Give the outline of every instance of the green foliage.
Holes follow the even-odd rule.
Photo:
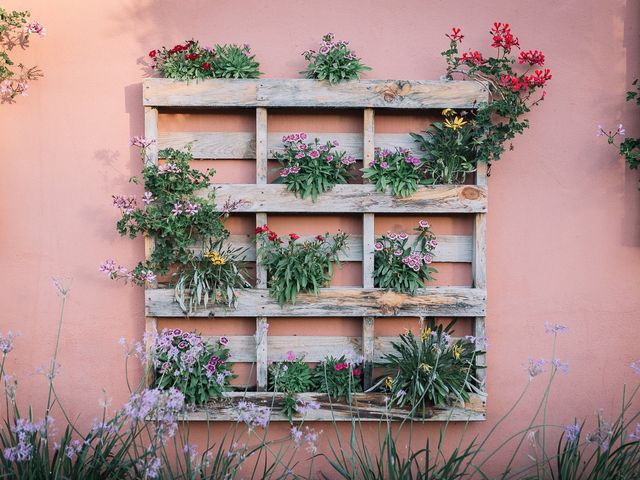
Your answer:
[[[166,149],[159,152],[159,158],[165,161],[163,165],[145,164],[143,171],[143,177],[146,190],[143,207],[138,207],[134,201],[120,197],[114,197],[114,204],[121,209],[122,217],[117,223],[118,232],[133,239],[142,234],[152,237],[155,242],[155,248],[144,266],[157,273],[166,274],[172,265],[184,266],[191,262],[192,255],[188,247],[198,239],[211,240],[215,242],[228,237],[229,233],[224,227],[222,220],[227,214],[216,211],[213,192],[206,198],[198,198],[195,191],[208,188],[215,171],[211,170],[203,173],[191,168],[189,161],[193,158],[190,153],[172,149]],[[134,177],[133,182],[140,181]]]
[[[364,178],[368,179],[375,184],[377,191],[386,192],[389,187],[393,196],[400,197],[406,197],[411,195],[416,192],[422,181],[422,177],[420,170],[423,165],[422,161],[411,154],[409,150],[401,148],[396,148],[394,153],[387,149],[381,150],[376,147],[374,158],[370,163],[368,167],[362,169]]]
[[[422,172],[423,184],[455,184],[464,183],[467,174],[474,172],[476,168],[476,153],[477,143],[476,132],[472,126],[464,120],[464,115],[459,116],[451,109],[443,109],[444,122],[435,122],[422,134],[410,133],[415,142],[419,145],[419,149],[424,152]]]
[[[185,313],[189,314],[193,312],[195,307],[200,306],[206,308],[209,302],[217,303],[233,307],[237,304],[236,288],[250,288],[251,286],[247,279],[246,266],[242,260],[246,249],[223,245],[223,241],[219,240],[210,244],[208,249],[199,254],[193,256],[178,274],[178,280],[175,286],[175,298]]]
[[[217,78],[258,78],[262,74],[259,70],[259,64],[255,59],[255,55],[250,55],[250,47],[247,45],[242,46],[230,44],[232,45],[217,45],[214,47],[215,53],[215,57],[212,62],[214,75]]]
[[[212,78],[215,76],[213,68],[213,63],[216,56],[215,51],[200,46],[198,41],[192,39],[187,41],[183,44],[178,44],[169,50],[165,47],[149,52],[149,56],[153,63],[153,68],[159,72],[162,77],[183,80]]]
[[[429,223],[422,219],[414,230],[418,233],[413,244],[410,244],[409,236],[405,233],[390,232],[377,238],[374,247],[374,286],[402,293],[409,293],[414,295],[418,289],[424,287],[425,281],[433,281],[432,274],[438,272],[431,265],[437,243],[436,238],[430,229]]]
[[[622,141],[619,147],[620,154],[624,157],[630,169],[637,169],[640,165],[640,138],[629,137]],[[637,78],[631,83],[637,89],[634,91],[628,91],[626,99],[628,101],[635,101],[636,105],[640,107],[640,86]]]
[[[320,288],[328,285],[333,276],[333,263],[339,263],[338,255],[345,250],[347,234],[340,232],[331,237],[328,233],[323,236],[319,235],[312,241],[297,242],[299,236],[293,233],[289,234],[289,239],[287,243],[265,225],[256,229],[257,253],[268,274],[268,283],[271,295],[282,305],[286,303],[295,303],[298,292],[305,292],[318,294]]]
[[[274,182],[287,184],[287,189],[303,199],[310,196],[315,203],[319,194],[330,190],[337,184],[346,184],[351,176],[351,172],[355,159],[351,156],[346,156],[345,152],[333,151],[338,145],[338,141],[328,142],[322,146],[317,138],[311,143],[303,142],[308,136],[304,133],[295,133],[283,137],[285,153],[274,152],[274,158],[280,163],[279,178]]]
[[[308,62],[306,70],[300,72],[310,79],[325,80],[332,84],[347,80],[351,80],[358,79],[363,71],[371,70],[371,68],[363,64],[361,60],[355,56],[355,52],[348,47],[348,42],[344,41],[333,42],[335,36],[331,33],[327,33],[323,38],[318,53],[314,50],[307,50],[302,54]]]
[[[329,355],[325,360],[317,364],[313,372],[313,377],[315,386],[315,390],[329,395],[334,400],[345,397],[349,402],[353,393],[362,391],[362,370],[361,361],[348,360],[344,354],[338,358]]]
[[[400,341],[392,343],[393,352],[384,355],[379,365],[387,369],[386,376],[377,381],[376,388],[383,388],[390,393],[390,404],[399,406],[410,405],[414,413],[426,415],[429,407],[435,405],[448,405],[453,401],[469,401],[469,392],[475,391],[473,372],[476,353],[473,343],[469,340],[463,339],[453,342],[451,338],[455,321],[450,322],[445,328],[431,320],[428,327],[424,328],[417,338],[411,331],[400,335]]]
[[[221,337],[215,345],[204,341],[200,335],[194,332],[184,332],[179,329],[164,329],[155,341],[151,353],[155,373],[154,386],[163,390],[167,390],[173,387],[183,394],[187,403],[192,404],[204,404],[211,398],[220,398],[224,392],[229,390],[228,381],[237,376],[232,374],[232,368],[233,364],[228,361],[230,355],[227,347],[228,339]]]
[[[274,363],[269,366],[268,373],[268,384],[271,391],[285,394],[282,406],[282,410],[286,417],[291,421],[298,408],[298,403],[294,394],[313,391],[314,382],[312,369],[304,361],[304,357],[297,358],[293,352],[288,352],[288,360]]]

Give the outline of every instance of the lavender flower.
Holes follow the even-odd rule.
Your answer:
[[[630,365],[630,367],[635,373],[640,375],[640,360],[635,360],[637,361],[633,361]],[[1,346],[1,342],[0,340],[0,344]]]
[[[131,214],[136,210],[137,206],[135,197],[131,196],[126,197],[119,195],[113,195],[113,205],[121,210],[125,214]]]
[[[601,137],[606,135],[606,133],[601,125],[598,125],[597,127],[596,136]]]
[[[0,331],[0,351],[4,356],[10,352],[14,349],[14,338],[18,335],[9,330],[4,337]]]
[[[158,478],[161,466],[161,460],[155,456],[150,458],[142,459],[137,463],[137,467],[144,471],[144,478],[154,479]]]
[[[528,372],[531,379],[541,374],[545,371],[544,366],[547,362],[543,359],[535,360],[529,358]]]
[[[640,441],[640,423],[637,423],[634,431],[629,435],[629,439],[633,441]]]
[[[545,322],[545,333],[550,334],[554,334],[563,333],[567,331],[568,331],[568,327],[564,325],[558,324],[554,324],[547,322]]]
[[[254,403],[245,401],[237,402],[235,414],[237,422],[243,422],[251,429],[257,427],[261,427],[263,428],[267,426],[269,422],[271,413],[271,408],[264,406],[259,406]]]
[[[306,415],[308,413],[319,409],[321,405],[317,402],[313,401],[309,402],[300,402],[302,403],[296,405],[295,409],[298,413],[302,415]]]
[[[558,359],[553,359],[552,363],[556,369],[564,374],[568,374],[569,370],[569,366],[568,363],[563,362]]]

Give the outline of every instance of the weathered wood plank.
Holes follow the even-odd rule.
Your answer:
[[[486,289],[487,282],[486,269],[487,265],[486,254],[487,230],[486,214],[484,213],[475,214],[473,241],[473,252],[472,269],[473,283],[476,288]],[[486,320],[485,316],[480,316],[475,318],[474,323],[474,335],[476,338],[476,349],[481,350],[486,350]],[[488,184],[487,173],[487,164],[479,163],[476,173],[476,184],[481,186],[487,188]],[[486,386],[486,369],[481,369],[477,371],[477,376],[483,388]],[[486,366],[486,355],[477,355],[476,361],[476,365],[481,366]]]
[[[245,184],[236,184],[232,185],[217,185],[216,202],[220,207],[228,200],[244,200],[235,212],[298,213],[409,213],[423,214],[434,213],[473,213],[486,211],[487,188],[471,185],[439,185],[422,187],[412,196],[405,198],[396,198],[387,193],[377,192],[374,185],[337,185],[330,191],[320,195],[314,204],[310,198],[303,200],[286,190],[286,185],[276,184],[261,185]],[[209,192],[203,191],[199,194],[206,197]]]
[[[308,79],[212,79],[194,82],[185,82],[168,79],[150,78],[143,81],[143,102],[144,106],[167,107],[311,107],[414,109],[474,108],[488,99],[487,89],[482,83],[474,81],[381,80],[365,80],[341,82],[335,85]]]
[[[470,263],[472,260],[472,255],[473,237],[461,235],[441,235],[437,237],[438,244],[435,251],[434,263],[452,262],[453,263]],[[340,261],[348,261],[359,262],[363,260],[363,237],[360,235],[350,235],[347,241],[347,249],[339,255]],[[244,256],[245,260],[251,262],[256,261],[256,253],[255,240],[253,235],[231,235],[227,242],[227,244],[246,249]],[[313,240],[315,236],[307,235],[302,235],[298,241],[309,241]],[[191,248],[195,252],[202,252],[202,245],[196,245]],[[410,235],[409,242],[414,242],[417,236]],[[370,250],[373,251],[372,245]]]
[[[294,416],[294,421],[350,421],[354,419],[361,421],[371,421],[388,420],[399,421],[407,419],[410,413],[409,408],[390,408],[385,404],[385,393],[368,393],[354,394],[351,405],[347,403],[342,399],[338,400],[330,398],[325,394],[319,393],[303,393],[295,395],[300,403],[317,402],[320,406],[319,410],[314,410],[304,415]],[[271,416],[271,421],[289,421],[281,412],[283,398],[283,394],[271,393],[241,392],[228,392],[223,400],[213,401],[203,407],[198,407],[195,411],[185,414],[185,420],[196,421],[229,421],[237,420],[237,403],[241,401],[248,401],[272,409]],[[432,407],[422,414],[414,414],[413,419],[421,421],[481,421],[486,419],[486,396],[472,394],[470,401],[463,404],[457,404],[451,407]]]
[[[191,153],[195,159],[256,159],[255,140],[255,134],[246,132],[160,132],[158,140],[159,148],[169,148],[184,149],[191,144]],[[359,133],[318,133],[308,132],[309,142],[316,138],[322,143],[336,139],[339,143],[338,150],[344,151],[358,159],[363,159],[363,135]],[[419,153],[417,145],[408,134],[376,134],[374,140],[374,147],[393,149],[398,146]],[[274,152],[280,153],[284,152],[282,137],[292,132],[268,133],[267,150],[268,159],[274,159]]]
[[[464,287],[431,287],[422,289],[414,296],[376,289],[346,288],[321,289],[319,296],[311,294],[300,294],[295,305],[288,305],[281,306],[271,297],[266,289],[247,289],[238,292],[238,306],[234,309],[217,305],[196,310],[190,317],[255,317],[260,316],[271,317],[324,317],[407,316],[485,316],[486,290]],[[173,288],[145,290],[147,315],[159,317],[181,317],[185,315],[173,298]]]

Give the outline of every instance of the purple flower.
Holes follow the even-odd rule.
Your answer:
[[[545,359],[534,360],[530,358],[529,360],[528,371],[530,378],[533,378],[539,375],[545,371],[544,366],[547,363]]]
[[[314,159],[319,157],[320,154],[318,150],[314,149],[313,149],[308,153],[309,157],[314,158]]]
[[[5,355],[12,351],[14,347],[14,337],[16,336],[12,331],[8,331],[6,336],[3,336],[0,331],[0,352]]]
[[[336,140],[334,140],[331,142],[334,147],[338,147],[339,146],[339,142]]]
[[[155,198],[151,192],[147,191],[143,194],[142,200],[145,205],[148,205],[152,203],[155,199]]]
[[[571,424],[565,425],[564,429],[565,437],[566,435],[568,441],[572,442],[576,441],[576,440],[579,436],[581,429],[580,425],[578,425],[574,423],[575,424]]]
[[[183,205],[178,202],[176,203],[175,203],[173,208],[171,212],[174,216],[176,216],[182,213],[183,213]]]
[[[318,410],[320,407],[319,403],[313,401],[311,402],[301,402],[300,404],[296,404],[295,410],[300,414],[302,415],[306,415],[308,413],[312,411]]]
[[[635,360],[637,361],[633,361],[630,365],[630,367],[636,374],[640,375],[640,360]]]
[[[219,343],[224,346],[228,345],[229,341],[228,337],[224,336],[221,336],[219,339]]]
[[[292,362],[296,360],[296,356],[295,352],[294,352],[290,350],[290,351],[287,352],[286,357],[287,361],[288,361]]]
[[[126,214],[130,214],[134,212],[137,206],[135,197],[131,196],[126,197],[118,195],[112,196],[113,200],[113,205],[118,208],[122,210]]]
[[[555,368],[564,374],[568,374],[569,370],[569,366],[568,363],[563,362],[558,359],[554,359],[552,362]]]
[[[287,177],[289,175],[290,171],[290,169],[288,168],[284,168],[280,170],[280,177]]]
[[[185,213],[188,215],[193,216],[197,214],[200,208],[200,205],[196,203],[192,204],[191,202],[187,201],[185,204],[184,209],[185,207]]]
[[[617,129],[617,133],[622,136],[623,136],[627,133],[626,132],[622,124],[619,124]]]
[[[600,125],[598,125],[597,129],[596,136],[600,137],[601,136],[605,136],[606,134],[602,126]]]
[[[245,401],[239,401],[236,407],[235,415],[238,422],[244,422],[251,429],[257,427],[261,427],[263,428],[267,426],[269,422],[271,413],[271,408],[264,406],[259,406],[254,403]]]
[[[383,169],[388,169],[389,166],[387,162],[385,161],[384,161],[380,163],[380,167]]]
[[[374,249],[377,251],[381,251],[383,248],[383,244],[380,242],[376,242],[374,245]]]
[[[563,333],[567,331],[569,327],[559,324],[552,324],[548,322],[545,322],[545,333],[550,334],[554,334]]]
[[[629,435],[629,439],[633,441],[640,441],[640,423],[638,423],[637,425],[636,423],[635,431]]]
[[[299,139],[302,140],[306,140],[307,138],[307,134],[303,132],[299,133]]]
[[[155,457],[148,458],[139,460],[137,464],[140,469],[144,471],[144,477],[146,478],[153,479],[158,478],[161,466],[161,459]]]
[[[294,426],[290,429],[290,431],[291,435],[294,442],[297,446],[300,446],[302,442],[303,434],[303,433],[298,427]]]
[[[341,161],[342,164],[346,165],[350,165],[356,162],[355,158],[352,156],[345,156]]]

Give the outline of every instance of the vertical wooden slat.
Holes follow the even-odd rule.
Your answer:
[[[363,216],[363,258],[362,267],[364,288],[373,288],[374,252],[373,246],[375,241],[375,233],[374,229],[375,221],[374,214],[366,213]],[[364,387],[366,389],[372,385],[373,373],[374,344],[375,326],[374,317],[364,317],[362,330],[363,338],[363,347],[364,367],[363,371]],[[375,113],[374,109],[364,108],[363,145],[363,163],[366,167],[374,158]]]
[[[260,107],[256,109],[256,184],[266,184],[268,171],[267,142],[267,109]],[[267,350],[267,331],[268,325],[266,317],[256,317],[256,379],[258,391],[265,391],[267,388],[268,351]],[[259,257],[256,260],[256,288],[267,288],[267,272],[265,267],[261,263]],[[256,213],[256,226],[261,226],[267,223],[267,213]]]
[[[146,149],[144,162],[154,164],[158,164],[158,148],[157,144],[158,134],[158,109],[145,106],[144,129],[144,135],[147,140],[152,141],[151,145]],[[157,319],[154,317],[145,317],[145,347],[148,354],[151,350],[154,336],[157,332]],[[145,259],[149,258],[155,247],[154,238],[145,235]],[[153,369],[151,363],[147,364],[146,381],[149,386],[153,383]],[[152,288],[156,288],[156,285],[147,283],[144,289]]]
[[[472,265],[473,283],[474,287],[486,289],[486,245],[487,235],[486,214],[484,213],[475,214],[474,224],[473,245],[473,261]],[[474,335],[476,338],[476,348],[479,350],[485,350],[486,346],[486,317],[476,317],[474,323]],[[478,164],[476,175],[476,185],[486,187],[488,183],[487,178],[487,164],[482,162]],[[477,374],[483,388],[486,386],[486,369],[480,369]],[[481,367],[486,365],[486,355],[478,355],[476,359],[476,364]]]

